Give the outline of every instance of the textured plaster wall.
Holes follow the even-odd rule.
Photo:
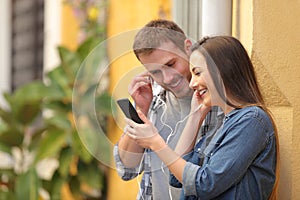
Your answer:
[[[267,97],[268,102],[271,106],[277,123],[280,137],[281,167],[281,178],[279,194],[279,199],[300,199],[300,145],[299,147],[300,137],[299,133],[300,127],[300,58],[300,25],[299,21],[300,13],[300,1],[282,1],[278,0],[268,1],[253,0],[253,41],[252,58],[258,70],[261,84]]]
[[[279,133],[280,143],[281,165],[281,178],[279,188],[279,199],[300,199],[300,162],[299,158],[300,154],[300,137],[299,133],[300,127],[300,62],[300,25],[299,21],[300,13],[300,1],[295,0],[287,1],[274,0],[272,1],[268,0],[264,1],[258,0],[233,0],[233,35],[239,38],[246,47],[250,55],[256,69],[259,81],[261,85],[268,104],[274,115]]]

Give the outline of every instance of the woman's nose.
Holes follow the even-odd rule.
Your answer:
[[[189,85],[189,87],[192,89],[196,89],[197,85],[197,83],[194,79],[192,75]]]

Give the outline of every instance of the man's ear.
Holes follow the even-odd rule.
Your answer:
[[[187,55],[190,56],[191,54],[191,48],[192,44],[191,40],[187,39],[185,41],[185,50]]]

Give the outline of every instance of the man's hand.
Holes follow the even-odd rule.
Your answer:
[[[139,124],[127,118],[125,120],[128,126],[127,127],[127,135],[133,139],[137,144],[145,148],[148,148],[154,150],[152,151],[157,151],[167,146],[167,145],[163,139],[158,133],[158,132],[156,128],[153,124],[142,112],[138,110],[139,117],[143,120],[144,124]]]
[[[135,77],[131,82],[128,88],[128,91],[130,95],[133,99],[134,100],[137,107],[139,109],[146,115],[147,115],[150,105],[152,101],[153,95],[152,89],[150,76],[148,72],[143,72]]]

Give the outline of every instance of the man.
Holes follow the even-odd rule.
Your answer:
[[[144,26],[136,35],[133,46],[134,52],[139,61],[145,66],[146,72],[140,74],[133,79],[128,89],[131,96],[134,99],[136,107],[144,113],[155,125],[158,131],[167,142],[170,147],[174,148],[184,127],[187,117],[190,112],[190,105],[193,92],[189,86],[189,82],[191,78],[191,74],[189,70],[189,49],[192,43],[185,35],[178,25],[171,21],[165,20],[153,20]],[[125,132],[114,149],[114,155],[118,172],[123,180],[130,180],[136,177],[143,171],[144,172],[140,186],[140,190],[137,199],[141,199],[146,200],[151,199],[166,200],[179,198],[180,190],[170,187],[168,182],[169,176],[167,168],[162,163],[155,153],[136,144],[135,141],[128,137]],[[217,119],[217,110],[215,109],[206,116],[205,123],[200,130],[200,136],[209,131],[214,131],[218,123],[213,119]],[[153,80],[162,88],[158,95],[153,95]]]

